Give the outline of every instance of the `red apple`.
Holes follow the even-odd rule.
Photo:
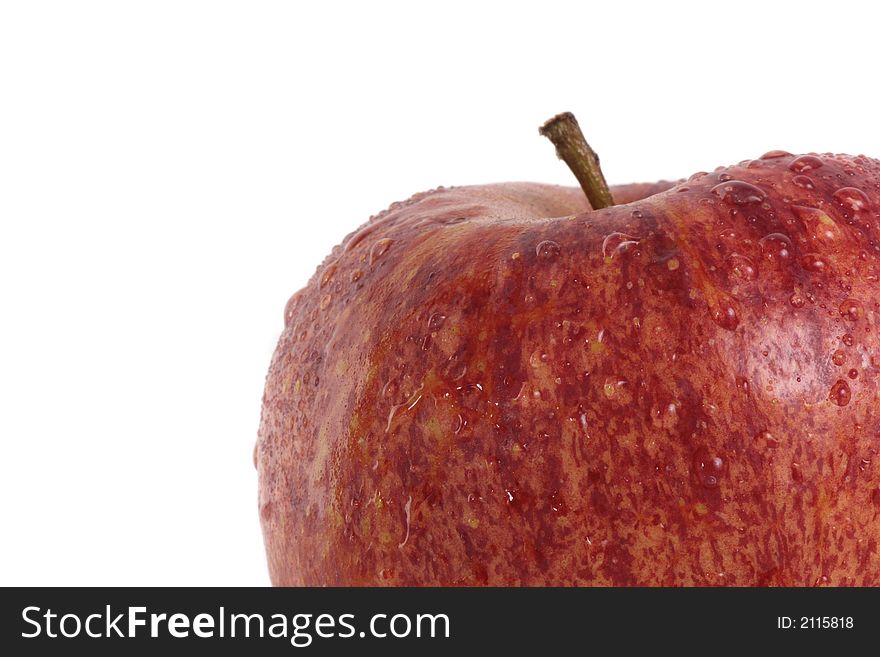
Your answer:
[[[773,153],[672,186],[664,183],[613,188],[614,206],[591,211],[580,189],[517,183],[433,190],[392,206],[347,237],[285,308],[285,326],[268,374],[257,451],[260,512],[272,583],[282,585],[880,585],[880,403],[880,161],[862,156]]]

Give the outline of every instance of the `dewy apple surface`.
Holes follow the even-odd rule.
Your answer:
[[[394,206],[338,246],[285,310],[285,326],[269,371],[257,448],[261,519],[273,583],[319,585],[877,585],[880,571],[874,555],[880,524],[877,397],[880,354],[877,333],[880,263],[880,162],[861,156],[772,153],[681,182],[611,188],[615,205],[592,212],[581,189],[518,183],[434,190]]]

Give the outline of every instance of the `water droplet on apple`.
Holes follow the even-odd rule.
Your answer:
[[[715,323],[725,330],[733,331],[738,327],[739,321],[738,315],[732,301],[723,297],[717,304],[710,308],[711,317]]]
[[[833,244],[838,237],[840,232],[835,221],[823,211],[817,208],[796,205],[792,205],[791,209],[793,213],[804,225],[806,229],[808,237],[813,241],[823,244]]]
[[[848,334],[844,334],[841,338],[841,340],[846,346],[851,347],[852,347],[854,343],[854,339],[852,335]]]
[[[722,230],[718,233],[718,237],[723,240],[729,242],[733,242],[737,241],[738,235],[736,230],[731,228]]]
[[[729,268],[732,276],[742,281],[747,282],[754,281],[758,276],[758,271],[756,266],[752,259],[747,256],[735,252],[728,255],[725,260]]]
[[[736,388],[740,390],[744,394],[748,396],[750,393],[750,385],[748,381],[745,377],[739,376],[735,378],[735,382]]]
[[[602,244],[602,251],[603,259],[612,258],[617,254],[625,252],[630,247],[639,243],[640,239],[628,234],[620,232],[612,232],[605,237]]]
[[[820,273],[827,270],[827,263],[821,255],[813,253],[809,253],[801,258],[801,264],[802,268],[811,272]]]
[[[363,226],[359,229],[349,235],[346,242],[344,242],[343,253],[346,253],[352,250],[366,239],[374,234],[384,223],[381,219],[374,221],[372,217],[370,222]],[[391,210],[394,204],[388,209]]]
[[[398,544],[398,549],[402,549],[408,541],[410,536],[411,508],[412,501],[412,497],[410,494],[404,506],[405,517],[406,523],[406,531],[405,536],[402,542]]]
[[[837,366],[841,366],[845,363],[846,357],[845,352],[839,349],[832,354],[832,362]]]
[[[610,399],[613,397],[616,391],[616,387],[614,381],[609,380],[604,383],[603,387],[603,391],[606,397]]]
[[[792,178],[792,182],[797,186],[801,188],[811,190],[815,188],[814,184],[811,178],[805,175],[797,175]]]
[[[858,374],[859,374],[858,370],[855,368],[853,368],[848,371],[848,376],[850,379],[854,379],[858,378]]]
[[[376,241],[370,249],[369,258],[369,264],[371,265],[385,254],[393,243],[393,240],[389,238],[383,238]]]
[[[694,471],[702,486],[709,489],[713,489],[719,486],[724,470],[725,464],[723,459],[719,456],[710,454],[706,448],[700,448],[694,453],[693,463]]]
[[[319,289],[324,288],[332,279],[337,269],[338,261],[331,261],[325,268],[319,284]]]
[[[760,432],[759,432],[755,438],[757,442],[762,442],[766,447],[771,448],[775,448],[778,446],[778,442],[770,431],[765,430]]]
[[[537,368],[548,361],[549,357],[547,353],[539,349],[533,351],[529,359],[529,363],[532,368]]]
[[[332,300],[332,294],[328,293],[322,297],[319,304],[320,310],[325,310],[330,304]]]
[[[353,271],[352,271],[349,278],[351,283],[355,283],[361,279],[364,273],[360,270],[355,270]]]
[[[453,424],[453,434],[458,434],[464,426],[464,421],[461,415],[457,414]]]
[[[730,181],[733,180],[733,176],[731,174],[727,173],[720,173],[718,176],[719,181],[724,182]]]
[[[803,173],[807,171],[817,169],[823,166],[822,160],[815,156],[809,155],[804,155],[793,160],[789,165],[789,169],[797,173]]]
[[[721,198],[724,202],[734,205],[743,205],[763,202],[766,196],[762,190],[755,186],[745,182],[736,180],[729,180],[719,184],[712,188],[711,192]]]
[[[397,397],[399,390],[399,385],[397,380],[392,378],[385,383],[382,390],[382,396],[388,398],[393,399]]]
[[[782,150],[771,150],[764,154],[759,159],[763,160],[767,160],[776,159],[783,157],[791,156],[792,154],[786,151]]]
[[[849,385],[844,379],[839,379],[832,387],[829,395],[829,399],[838,406],[842,407],[847,405],[851,399],[851,390]]]
[[[837,190],[833,195],[834,199],[843,206],[856,213],[869,208],[871,203],[865,193],[860,189],[852,187],[847,187]]]
[[[790,296],[789,301],[791,306],[798,309],[803,307],[805,304],[804,298],[798,293],[796,292]]]
[[[839,307],[839,312],[842,317],[849,321],[857,321],[864,316],[864,309],[861,303],[854,299],[848,298],[841,303]]]
[[[790,239],[787,235],[780,233],[771,233],[760,239],[759,244],[766,259],[779,263],[787,262],[790,258],[792,254],[792,243]]]
[[[428,327],[430,331],[436,331],[440,329],[443,325],[446,319],[446,315],[438,312],[431,315],[428,321]]]
[[[288,326],[291,322],[299,306],[302,295],[302,289],[291,296],[285,305],[284,316],[284,320],[285,326]]]
[[[536,245],[536,254],[539,258],[547,260],[555,258],[560,254],[561,248],[559,244],[552,240],[545,240]]]

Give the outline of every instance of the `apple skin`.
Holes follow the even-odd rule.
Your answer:
[[[284,329],[268,375],[257,447],[260,513],[272,583],[281,585],[880,585],[880,407],[878,403],[880,287],[880,162],[867,157],[771,154],[694,177],[664,192],[669,183],[613,189],[618,205],[591,212],[579,190],[542,185],[508,184],[435,190],[395,205],[346,238],[286,306]]]

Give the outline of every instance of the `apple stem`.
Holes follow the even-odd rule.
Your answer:
[[[614,205],[614,201],[601,170],[598,156],[589,145],[584,136],[574,115],[569,112],[564,112],[548,120],[539,130],[540,134],[546,137],[554,144],[558,157],[566,163],[579,182],[589,201],[592,208],[596,210]]]

